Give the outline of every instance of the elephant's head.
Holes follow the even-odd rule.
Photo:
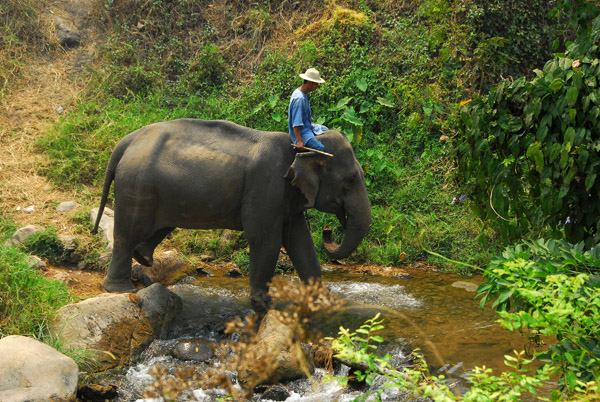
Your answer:
[[[342,259],[347,257],[357,248],[368,231],[371,220],[370,204],[366,190],[363,171],[348,140],[341,133],[332,130],[317,138],[325,145],[325,150],[335,156],[331,157],[312,153],[298,153],[295,158],[286,175],[293,185],[300,189],[307,201],[305,208],[313,207],[321,211],[335,214],[345,231],[343,240],[340,245],[333,243],[330,236],[323,235],[323,240],[327,254],[332,259]]]

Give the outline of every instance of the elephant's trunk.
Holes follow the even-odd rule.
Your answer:
[[[359,246],[369,229],[371,218],[370,204],[368,198],[365,193],[364,197],[360,197],[360,201],[353,206],[346,209],[348,215],[345,223],[340,220],[345,229],[344,239],[339,245],[333,242],[330,228],[326,226],[323,231],[323,241],[326,253],[330,259],[337,260],[346,258]]]

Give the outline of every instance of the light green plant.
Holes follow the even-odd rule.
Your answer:
[[[387,382],[383,388],[397,388],[410,392],[412,396],[428,397],[437,402],[458,401],[468,402],[475,401],[521,401],[525,394],[536,395],[540,387],[549,379],[553,369],[546,365],[534,372],[531,366],[535,359],[527,359],[524,351],[505,356],[505,363],[509,369],[495,377],[491,369],[484,367],[475,368],[468,378],[473,386],[463,395],[455,395],[445,383],[443,376],[436,377],[430,374],[425,360],[419,355],[416,359],[416,368],[408,368],[396,369],[389,367],[389,355],[381,357],[376,355],[376,345],[384,340],[374,333],[384,328],[378,314],[354,332],[340,327],[339,337],[332,340],[332,346],[335,352],[335,357],[346,363],[361,366],[354,373],[359,381],[364,381],[370,385],[376,375],[386,376]],[[579,391],[575,390],[576,393],[598,396],[598,390],[594,390],[595,383],[578,382]],[[383,389],[379,389],[360,396],[356,401],[373,400],[381,400],[380,395]],[[344,377],[334,378],[343,384],[347,384],[348,379]],[[578,400],[579,395],[570,396]],[[545,399],[539,396],[540,401]]]

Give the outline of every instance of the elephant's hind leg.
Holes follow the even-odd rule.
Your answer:
[[[115,242],[115,246],[113,250],[111,261],[104,280],[102,286],[107,292],[135,292],[136,290],[131,278],[131,261],[134,247],[131,245],[122,245],[121,242]]]
[[[175,229],[169,227],[160,229],[153,234],[146,240],[135,247],[133,255],[133,258],[141,264],[148,267],[153,265],[153,254],[155,249],[166,236],[172,232]]]

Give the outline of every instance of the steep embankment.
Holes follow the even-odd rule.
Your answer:
[[[45,9],[38,10],[44,20],[47,29],[44,33],[48,51],[28,54],[17,82],[8,82],[8,91],[0,100],[0,186],[1,190],[0,207],[3,215],[21,225],[32,223],[42,225],[50,220],[58,229],[68,231],[68,225],[61,222],[61,216],[54,211],[57,202],[72,199],[76,200],[82,196],[50,184],[41,173],[47,163],[45,155],[37,151],[35,144],[38,137],[50,129],[57,119],[76,105],[78,95],[86,86],[86,67],[96,51],[97,33],[91,15],[93,0],[76,0],[64,1],[52,0],[41,3]]]

